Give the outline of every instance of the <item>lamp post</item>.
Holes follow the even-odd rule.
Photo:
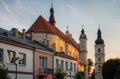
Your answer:
[[[17,79],[17,63],[16,62],[19,58],[20,57],[16,57],[14,60],[15,68],[16,70],[15,75],[15,79]]]

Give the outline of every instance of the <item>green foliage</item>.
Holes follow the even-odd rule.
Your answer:
[[[6,66],[0,66],[0,79],[8,79],[8,69],[6,68],[4,67]]]
[[[93,61],[91,59],[88,59],[88,75],[90,75],[91,69],[92,71]]]
[[[77,72],[76,77],[76,79],[84,79],[84,72]]]
[[[59,65],[57,69],[56,70],[55,75],[54,73],[55,79],[64,79],[65,77],[66,75],[67,77],[67,73],[63,71],[60,65]]]
[[[116,58],[118,59],[111,59],[104,63],[102,69],[102,74],[104,79],[120,79],[120,59]]]
[[[91,79],[95,79],[95,69],[94,69],[91,76]]]

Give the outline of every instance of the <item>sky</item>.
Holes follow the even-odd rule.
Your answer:
[[[88,58],[91,58],[94,62],[95,56],[94,57],[95,52],[94,50],[95,41],[97,37],[97,33],[99,26],[98,26],[100,23],[100,27],[102,32],[102,38],[104,39],[105,43],[105,60],[107,60],[111,58],[120,58],[120,15],[120,0],[53,0],[53,5],[55,13],[56,25],[64,34],[67,29],[66,27],[69,26],[69,30],[72,35],[72,36],[79,44],[79,37],[81,32],[82,26],[83,24],[84,26],[85,32],[87,36],[88,40]],[[49,10],[51,6],[51,0],[0,0],[0,28],[3,28],[9,30],[14,27],[19,29],[21,32],[23,28],[27,30],[34,22],[38,17],[38,16],[42,15],[47,21],[49,18]]]

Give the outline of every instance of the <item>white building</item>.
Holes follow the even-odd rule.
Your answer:
[[[11,79],[15,79],[16,77],[16,67],[14,61],[15,58],[20,57],[18,58],[20,59],[16,60],[17,68],[17,79],[33,79],[33,47],[30,43],[32,42],[28,40],[24,37],[25,30],[23,30],[24,33],[21,35],[18,31],[17,29],[13,29],[10,31],[5,30],[0,28],[0,60],[1,58],[0,63],[6,64],[5,65],[8,69],[9,70],[9,74],[7,75],[9,75]]]
[[[104,64],[105,60],[105,46],[104,41],[101,36],[101,32],[100,27],[97,34],[98,35],[96,40],[95,43],[95,79],[103,79],[102,72],[102,65]]]
[[[67,73],[67,75],[66,79],[71,79],[75,79],[75,76],[77,72],[78,59],[76,58],[74,58],[70,56],[68,56],[64,54],[60,53],[56,53],[54,57],[54,71],[55,73],[59,66],[60,66],[65,73]],[[70,78],[70,77],[71,77],[72,78]]]

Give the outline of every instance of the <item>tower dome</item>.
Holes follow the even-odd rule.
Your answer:
[[[100,44],[104,44],[104,41],[101,36],[101,31],[99,27],[97,35],[98,36],[95,42],[97,45]]]

